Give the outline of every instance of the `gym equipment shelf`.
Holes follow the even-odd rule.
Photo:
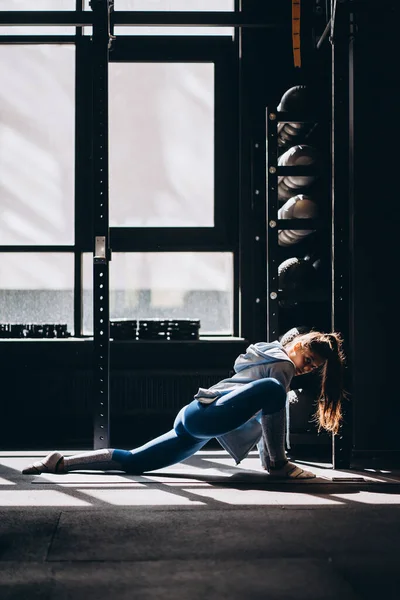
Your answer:
[[[313,123],[321,121],[321,116],[278,111],[276,107],[267,107],[266,114],[267,162],[267,234],[266,238],[267,244],[267,337],[269,341],[277,339],[282,332],[279,329],[279,300],[284,296],[284,292],[279,289],[278,270],[281,249],[278,243],[278,230],[302,230],[307,229],[318,230],[327,229],[330,225],[323,219],[305,219],[301,218],[283,219],[277,219],[279,206],[278,191],[278,176],[301,175],[323,175],[324,171],[323,166],[278,166],[278,123]],[[326,294],[313,294],[313,299],[322,302],[327,300]],[[309,301],[310,295],[306,291],[301,295],[300,302]]]

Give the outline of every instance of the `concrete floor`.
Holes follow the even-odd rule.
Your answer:
[[[101,600],[105,599],[164,600],[249,600],[379,599],[392,600],[400,598],[399,544],[400,540],[400,473],[371,471],[333,472],[327,465],[314,463],[309,468],[317,473],[317,479],[301,483],[269,483],[254,454],[237,468],[224,451],[203,451],[183,464],[144,476],[127,476],[121,473],[73,473],[62,476],[22,476],[19,470],[46,452],[0,452],[0,600]],[[358,477],[358,482],[342,480],[349,477]]]

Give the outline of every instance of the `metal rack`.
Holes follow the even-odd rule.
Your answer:
[[[278,218],[279,201],[278,196],[278,176],[301,175],[320,175],[321,167],[317,168],[310,166],[278,166],[278,123],[321,123],[321,115],[309,115],[278,111],[276,107],[267,107],[266,114],[266,156],[267,160],[266,177],[266,189],[267,193],[266,204],[266,235],[267,257],[267,341],[277,340],[285,331],[282,325],[280,301],[284,293],[279,286],[278,268],[281,260],[282,250],[278,242],[278,231],[283,230],[310,229],[316,231],[326,227],[326,222],[319,218],[283,219]],[[293,323],[293,325],[303,325],[303,323]]]
[[[278,219],[278,175],[313,175],[317,172],[314,167],[302,166],[278,166],[278,123],[291,122],[304,123],[318,120],[315,116],[307,115],[298,115],[285,112],[280,112],[274,107],[268,107],[266,113],[267,168],[267,220],[267,300],[268,304],[267,319],[267,334],[268,342],[277,339],[282,332],[279,328],[279,312],[278,301],[283,290],[279,290],[278,273],[279,248],[278,243],[278,231],[292,229],[319,229],[323,224],[320,219]]]
[[[354,244],[352,219],[354,214],[353,164],[354,160],[353,133],[353,60],[352,49],[355,27],[351,3],[340,3],[340,8],[336,11],[334,23],[335,36],[331,40],[331,58],[332,64],[330,138],[331,152],[331,220],[330,224],[331,264],[331,328],[342,333],[345,343],[345,352],[349,368],[346,372],[345,388],[351,395],[352,383],[350,374],[353,361],[354,337],[352,314],[354,310],[351,283],[353,279],[351,253]],[[278,167],[277,126],[279,122],[307,122],[316,120],[316,116],[281,113],[274,107],[268,107],[266,113],[267,145],[267,209],[266,213],[267,235],[267,328],[268,340],[275,339],[282,333],[279,329],[278,248],[278,230],[302,228],[317,229],[324,225],[317,219],[301,219],[300,225],[296,219],[278,220],[278,175],[303,175],[309,172],[306,167]],[[353,407],[346,402],[343,409],[344,419],[337,435],[332,435],[332,462],[334,468],[350,468],[353,439]]]

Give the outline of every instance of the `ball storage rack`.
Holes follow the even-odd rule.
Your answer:
[[[278,267],[279,261],[278,230],[310,229],[317,230],[323,225],[320,219],[278,219],[279,202],[278,197],[278,176],[318,175],[318,167],[310,166],[278,166],[278,123],[306,123],[319,121],[321,119],[315,115],[300,114],[278,111],[276,107],[268,107],[266,111],[267,166],[267,268],[267,300],[268,304],[267,319],[267,332],[268,342],[276,339],[282,333],[279,329],[279,298],[284,296],[285,292],[279,289]]]
[[[279,329],[279,296],[285,292],[279,289],[278,271],[279,261],[278,230],[289,229],[313,229],[328,228],[331,258],[331,330],[340,331],[345,341],[344,348],[347,359],[347,368],[345,374],[345,388],[351,398],[353,386],[351,371],[354,348],[354,335],[352,314],[354,310],[351,284],[354,279],[352,262],[349,255],[349,248],[353,247],[351,222],[354,211],[354,190],[353,186],[354,172],[354,101],[352,91],[354,72],[355,16],[350,2],[339,3],[327,27],[330,31],[332,71],[331,86],[330,140],[331,160],[329,165],[331,193],[331,208],[330,223],[325,223],[318,219],[278,219],[278,175],[315,175],[314,167],[299,166],[293,167],[278,166],[278,123],[300,123],[320,121],[321,116],[316,114],[298,114],[278,111],[276,106],[267,106],[266,111],[266,134],[267,144],[266,187],[267,197],[266,201],[267,289],[267,338],[270,342],[282,333]],[[352,445],[353,409],[349,401],[342,405],[343,420],[338,434],[332,436],[332,468],[350,468]]]

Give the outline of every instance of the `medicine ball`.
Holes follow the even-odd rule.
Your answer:
[[[292,112],[294,111],[298,112],[310,110],[313,106],[314,102],[314,98],[311,94],[309,88],[305,85],[298,85],[290,88],[282,95],[280,102],[277,108],[280,111]]]
[[[290,307],[295,306],[304,299],[305,294],[310,294],[317,286],[317,275],[315,269],[308,256],[303,259],[295,257],[287,259],[280,264],[278,268],[278,278],[279,288],[282,292],[279,301],[280,306]]]
[[[278,219],[289,219],[296,218],[300,219],[305,218],[315,218],[317,214],[318,210],[317,204],[308,196],[302,194],[298,194],[287,201],[278,211]],[[314,230],[305,230],[297,229],[295,230],[280,230],[278,233],[278,244],[281,246],[289,246],[298,243],[305,237],[311,234]]]
[[[314,110],[315,98],[305,85],[299,85],[290,88],[284,93],[278,106],[277,110],[281,112],[310,113]],[[299,142],[307,137],[315,127],[316,123],[310,122],[303,122],[301,123],[292,122],[288,123],[278,123],[278,147],[281,152]]]
[[[318,167],[318,151],[313,147],[305,144],[293,146],[278,158],[278,166],[309,166]],[[282,201],[288,200],[302,188],[308,188],[315,180],[317,175],[292,175],[290,176],[278,176],[278,199]]]

